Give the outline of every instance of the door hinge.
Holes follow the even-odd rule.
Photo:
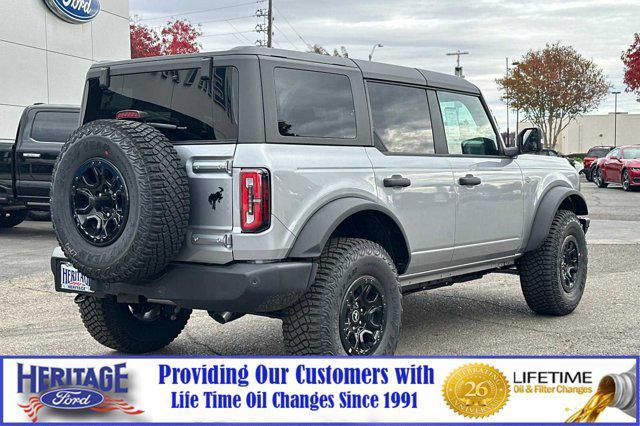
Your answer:
[[[232,234],[215,235],[211,235],[193,234],[191,240],[194,245],[214,245],[223,246],[229,249],[233,248],[232,247]]]

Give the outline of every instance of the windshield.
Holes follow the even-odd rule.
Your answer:
[[[634,147],[632,148],[627,148],[623,150],[623,158],[626,159],[640,159],[640,147]]]
[[[114,119],[119,111],[128,110],[137,110],[145,113],[145,122],[166,125],[158,128],[170,141],[202,141],[233,140],[237,139],[237,97],[238,83],[237,70],[232,67],[215,67],[213,80],[205,80],[200,77],[200,69],[169,70],[111,76],[109,88],[101,88],[97,79],[89,79],[89,90],[84,123],[100,119]]]

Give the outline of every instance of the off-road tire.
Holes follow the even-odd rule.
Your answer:
[[[84,125],[73,133],[62,149],[54,168],[54,176],[51,191],[51,209],[53,226],[60,244],[66,256],[79,271],[92,278],[108,282],[132,282],[159,274],[178,254],[186,237],[189,220],[190,208],[189,186],[186,171],[173,146],[163,134],[149,125],[132,121],[98,120]],[[93,159],[109,161],[117,168],[126,184],[128,191],[129,203],[128,218],[122,232],[117,239],[107,246],[97,246],[86,240],[77,228],[70,202],[74,174],[84,164]]]
[[[95,340],[105,346],[121,352],[137,354],[155,351],[167,346],[181,333],[188,321],[191,314],[190,310],[181,309],[177,312],[169,312],[176,307],[165,305],[157,305],[164,315],[151,322],[144,322],[136,318],[131,312],[129,305],[117,303],[115,297],[97,298],[89,296],[81,296],[78,302],[81,317],[85,327]]]
[[[27,211],[23,210],[17,210],[15,211],[7,211],[9,212],[0,211],[0,228],[11,228],[16,226],[23,222],[26,219]]]
[[[609,184],[605,182],[603,176],[602,177],[602,172],[599,168],[595,168],[593,172],[593,181],[596,185],[597,187],[602,188],[607,188]]]
[[[517,264],[520,275],[521,287],[527,304],[534,312],[544,315],[562,316],[571,313],[578,306],[584,291],[586,282],[588,257],[586,240],[582,226],[574,212],[560,209],[556,214],[548,234],[541,247],[534,251],[526,253],[518,260]],[[577,270],[575,287],[569,292],[565,291],[562,284],[562,273],[561,269],[562,255],[561,251],[564,243],[568,236],[572,236],[576,240],[580,259]]]
[[[586,180],[589,182],[593,182],[593,167],[590,167],[589,169],[584,172]]]
[[[27,218],[32,221],[39,221],[44,222],[49,221],[51,220],[51,216],[50,212],[46,211],[38,211],[32,210],[34,211],[29,211],[27,215]]]
[[[283,333],[285,345],[288,352],[294,355],[348,355],[340,338],[339,323],[342,302],[348,288],[359,276],[374,276],[382,285],[386,306],[384,331],[376,350],[370,355],[392,355],[397,347],[400,335],[402,308],[402,299],[395,265],[387,252],[379,245],[369,240],[350,238],[338,238],[329,241],[321,255],[315,281],[300,300],[286,311],[283,321]]]

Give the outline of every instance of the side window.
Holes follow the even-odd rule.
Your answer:
[[[356,137],[356,125],[354,101],[349,78],[345,75],[322,72],[281,68],[276,68],[274,72],[277,108],[277,117],[279,133],[283,136],[329,138],[351,139]]]
[[[108,90],[100,88],[96,79],[91,80],[85,118],[85,122],[101,119],[113,119],[119,111],[131,109],[141,111],[147,114],[145,121],[165,125],[160,129],[170,141],[203,141],[236,140],[238,132],[238,70],[234,67],[215,67],[212,80],[202,80],[199,68],[178,70],[170,70],[112,76]]]
[[[367,82],[372,119],[374,139],[377,145],[383,147],[390,153],[425,154],[434,153],[434,142],[426,92],[424,89],[390,84]]]
[[[51,142],[62,143],[66,142],[72,132],[78,128],[79,124],[79,113],[73,112],[65,112],[43,111],[35,114],[30,135],[31,139],[41,142]]]
[[[439,91],[438,98],[443,119],[449,154],[476,155],[499,155],[497,137],[490,120],[479,98],[475,96]]]
[[[620,149],[615,149],[610,152],[609,153],[606,157],[608,158],[606,159],[612,158],[610,157],[615,156],[619,157],[620,153]]]

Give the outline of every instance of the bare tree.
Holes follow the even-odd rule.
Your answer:
[[[340,46],[340,48],[334,48],[333,52],[332,54],[323,47],[321,45],[315,44],[310,48],[309,53],[314,53],[326,55],[331,55],[337,57],[341,57],[348,58],[348,53],[345,47],[344,46]]]
[[[606,80],[600,68],[592,60],[582,57],[572,46],[564,46],[557,44],[547,44],[543,50],[529,51],[509,75],[496,81],[503,94],[503,100],[508,101],[510,106],[519,110],[535,125],[540,127],[545,132],[545,144],[549,147],[555,148],[560,134],[576,116],[594,110],[607,94],[611,86]]]

